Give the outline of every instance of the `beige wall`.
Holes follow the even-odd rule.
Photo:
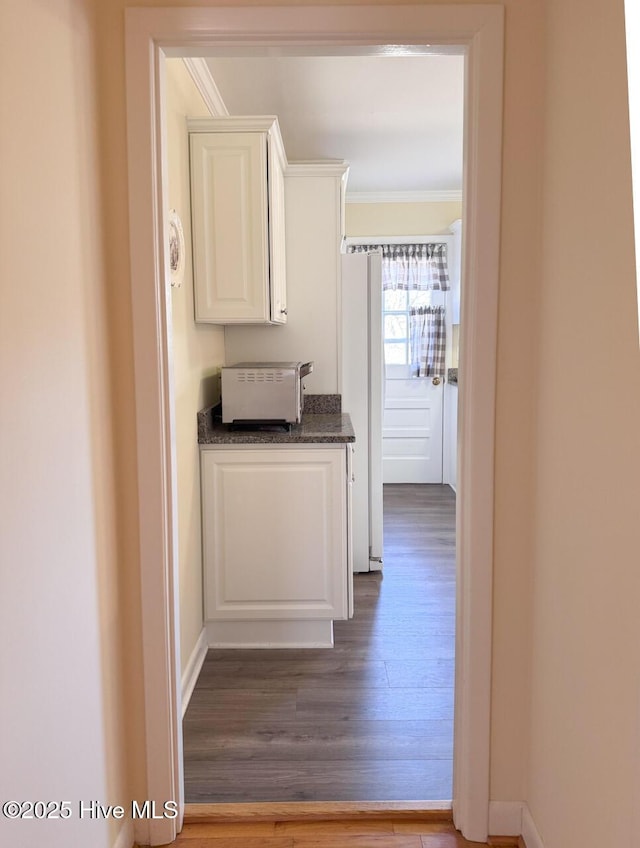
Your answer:
[[[183,286],[172,288],[172,332],[178,498],[178,518],[181,660],[184,669],[199,637],[203,625],[201,527],[199,457],[196,414],[198,410],[217,401],[219,393],[218,368],[224,361],[224,327],[195,323],[191,245],[189,159],[186,117],[206,117],[210,114],[181,59],[167,60],[167,124],[169,180],[169,206],[176,210],[182,222],[187,250]]]
[[[462,217],[462,202],[384,203],[346,203],[346,236],[425,235],[438,235],[448,233],[451,222]]]
[[[84,844],[105,848],[112,845],[121,822],[78,820],[78,800],[102,799],[106,803],[126,803],[132,792],[127,780],[126,739],[128,684],[139,648],[130,636],[126,562],[135,559],[135,534],[130,539],[133,550],[125,552],[116,509],[117,469],[114,412],[124,400],[110,368],[109,279],[105,271],[105,250],[126,250],[126,245],[107,243],[103,219],[94,12],[89,0],[9,0],[1,5],[0,96],[0,253],[3,259],[0,286],[0,442],[0,638],[2,693],[0,744],[0,798],[72,800],[73,817],[67,821],[1,821],[2,844],[61,847]],[[126,481],[135,490],[135,476]]]
[[[622,0],[549,0],[546,36],[543,0],[506,0],[503,186],[498,340],[491,776],[493,799],[528,799],[549,848],[578,844],[629,844],[631,750],[638,674],[637,549],[639,387],[623,79]],[[12,733],[3,752],[15,794],[107,793],[117,797],[124,783],[124,751],[128,746],[134,791],[144,798],[142,746],[135,425],[129,267],[123,37],[125,0],[103,0],[94,4],[86,0],[51,3],[14,0],[3,5],[2,144],[3,215],[2,364],[6,490],[2,507],[3,585],[2,644],[20,645],[7,669],[16,686],[4,705]],[[50,830],[49,845],[73,842],[73,825]],[[100,846],[107,831],[92,822],[91,843]],[[126,697],[128,744],[121,737],[122,700]],[[139,0],[136,5],[176,6],[180,0]],[[23,767],[27,754],[41,765],[36,775]],[[127,667],[121,672],[120,643],[126,647]],[[184,0],[183,5],[212,5],[210,0]],[[33,752],[22,747],[24,736],[34,740]],[[544,105],[545,41],[548,85]],[[15,73],[29,55],[28,73]],[[545,116],[544,179],[541,154]]]
[[[547,4],[548,27],[542,285],[536,433],[536,482],[533,593],[532,717],[527,799],[546,848],[566,846],[637,845],[629,830],[640,799],[633,777],[639,775],[640,609],[640,359],[638,347],[622,0],[551,0]]]

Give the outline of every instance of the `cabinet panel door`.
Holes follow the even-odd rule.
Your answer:
[[[192,133],[190,137],[195,301],[196,321],[220,323],[269,321],[269,246],[268,239],[266,133]]]
[[[346,550],[346,477],[344,449],[202,450],[203,529],[205,585],[205,617],[209,620],[244,619],[325,619],[346,618],[348,612]]]

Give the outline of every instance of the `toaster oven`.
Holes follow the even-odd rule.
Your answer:
[[[314,362],[309,362],[243,362],[223,367],[221,373],[222,421],[229,424],[245,424],[251,422],[286,424],[300,423],[304,404],[302,379],[313,371]]]

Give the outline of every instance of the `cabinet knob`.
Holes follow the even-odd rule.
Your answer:
[[[435,387],[436,386],[440,385],[441,381],[441,378],[439,377],[435,377],[432,379],[432,383]]]
[[[284,315],[287,315],[288,313],[288,309],[286,308],[282,308],[281,310],[280,308],[280,313]]]

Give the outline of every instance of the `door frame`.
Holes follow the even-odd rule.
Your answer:
[[[131,278],[137,430],[142,636],[147,797],[161,805],[168,799],[177,801],[181,812],[177,819],[137,820],[136,841],[154,846],[172,841],[180,830],[184,806],[182,756],[174,421],[167,324],[169,288],[166,205],[162,196],[167,174],[164,109],[164,57],[202,56],[223,48],[320,47],[328,53],[348,47],[372,53],[388,50],[388,45],[414,45],[422,52],[465,52],[464,225],[462,331],[460,342],[460,490],[457,502],[458,550],[453,822],[469,840],[486,841],[488,825],[491,693],[494,448],[497,318],[500,234],[504,9],[498,5],[428,5],[420,6],[337,6],[126,8],[125,35]]]

